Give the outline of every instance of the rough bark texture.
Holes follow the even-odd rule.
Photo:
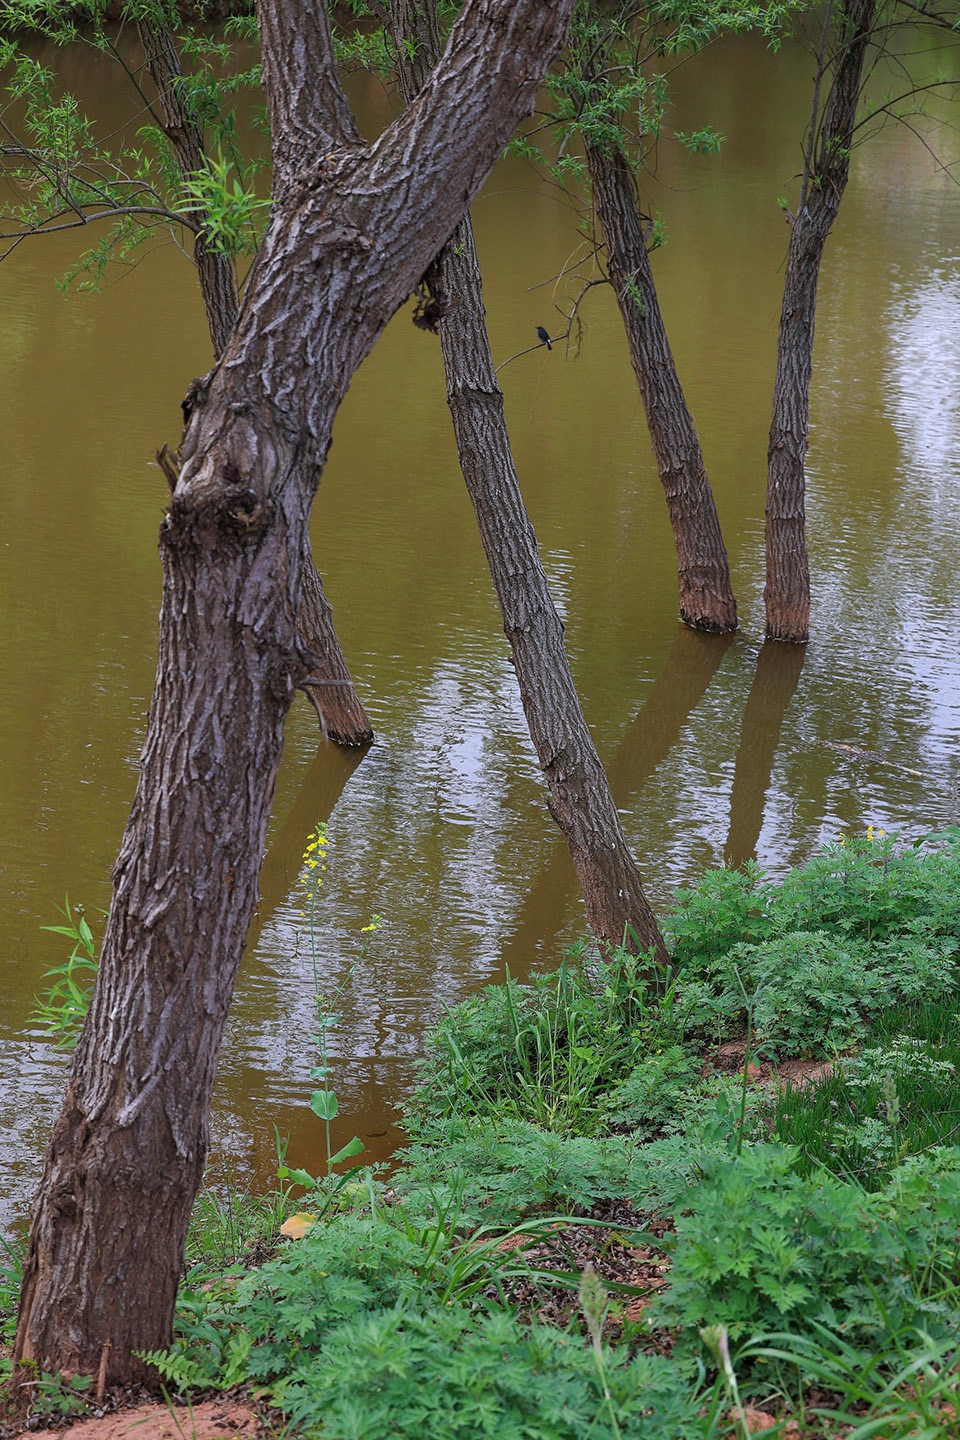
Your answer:
[[[298,631],[304,652],[314,654],[309,677],[300,684],[314,706],[324,734],[339,745],[351,747],[365,746],[373,741],[374,733],[368,717],[358,697],[335,631],[331,607],[311,555],[304,564],[300,609],[298,613]]]
[[[80,1039],[34,1209],[14,1357],[53,1372],[63,1368],[128,1382],[143,1370],[132,1352],[168,1344],[186,1224],[206,1156],[209,1103],[219,1045],[252,911],[287,710],[311,663],[298,641],[297,621],[310,508],[339,404],[356,368],[462,216],[520,117],[531,108],[539,79],[562,39],[573,0],[467,0],[449,46],[421,96],[369,149],[308,124],[309,142],[290,152],[278,146],[279,197],[231,339],[188,423],[181,476],[160,533],[164,584],[157,677],[136,796],[114,874],[114,893],[91,1011]],[[337,82],[322,4],[317,28],[297,29],[302,6],[264,0],[260,13],[268,92],[275,123],[292,95],[310,120],[311,88],[287,84],[288,43],[320,89]]]
[[[676,549],[681,619],[694,629],[722,634],[737,629],[737,610],[730,579],[728,559],[697,433],[683,392],[661,314],[629,167],[621,150],[609,151],[587,144],[587,155],[596,210],[603,231],[608,271],[620,309],[668,510]]]
[[[463,473],[476,516],[510,647],[528,726],[548,788],[550,810],[566,841],[583,896],[590,930],[603,942],[618,944],[632,931],[642,949],[651,949],[660,963],[667,963],[667,951],[622,830],[618,812],[581,708],[564,646],[562,624],[553,604],[532,525],[522,499],[505,424],[503,395],[496,381],[485,327],[480,272],[468,216],[438,256],[439,291],[451,308],[439,324],[449,403]]]
[[[182,87],[183,74],[176,42],[168,27],[140,19],[137,27],[149,72],[155,85],[163,130],[174,154],[180,174],[185,179],[206,168],[206,153],[202,128],[185,97]],[[238,298],[232,261],[228,255],[209,248],[204,231],[203,216],[197,216],[194,252],[202,299],[215,356],[219,356],[226,346],[238,315]]]
[[[788,216],[791,229],[785,273],[768,454],[766,513],[766,636],[771,639],[801,643],[809,639],[810,584],[805,512],[805,458],[808,446],[810,390],[819,271],[825,243],[836,218],[849,175],[849,157],[864,66],[875,17],[876,0],[851,0],[845,9],[829,20],[837,49],[830,61],[832,80],[822,118],[814,103],[800,201],[796,213]]]
[[[320,683],[303,687],[317,712],[323,732],[338,743],[350,746],[369,744],[374,735],[356,692],[332,621],[332,608],[324,593],[322,582],[311,557],[304,571],[304,597],[299,624],[302,639],[317,657],[312,669]],[[207,159],[203,130],[184,94],[181,83],[183,74],[176,42],[168,27],[142,19],[137,25],[147,65],[156,88],[163,129],[173,151],[181,175],[186,179],[205,167]],[[229,256],[210,248],[205,237],[204,214],[198,214],[194,251],[200,289],[215,358],[219,358],[226,347],[237,320],[239,306],[233,265]]]
[[[530,734],[548,787],[549,808],[565,840],[584,899],[589,927],[602,943],[618,945],[631,933],[664,964],[668,960],[666,948],[627,844],[605,774],[584,717],[563,642],[563,626],[553,604],[532,525],[521,494],[505,420],[503,395],[496,379],[485,322],[481,275],[469,213],[442,249],[427,276],[436,303],[449,406],[463,476],[474,509],[509,644]],[[434,0],[395,0],[392,10],[402,87],[408,103],[419,93],[439,48]]]

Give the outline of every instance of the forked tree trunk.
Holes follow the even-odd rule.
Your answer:
[[[301,638],[317,658],[312,669],[319,683],[303,687],[316,711],[324,735],[340,744],[353,747],[371,743],[374,731],[356,693],[333,623],[332,610],[311,555],[304,569],[304,591],[299,623]],[[203,130],[182,86],[183,74],[176,42],[170,28],[151,19],[138,20],[138,31],[150,74],[156,87],[162,127],[184,181],[206,167],[207,157]],[[203,214],[195,214],[194,261],[215,359],[221,357],[238,318],[238,298],[233,265],[230,256],[211,247],[206,237]]]
[[[335,72],[326,6],[262,0],[258,15],[274,141],[275,205],[234,332],[186,428],[182,471],[160,535],[164,583],[157,678],[134,804],[114,874],[114,892],[91,1009],[79,1041],[34,1209],[13,1360],[17,1379],[62,1368],[128,1383],[145,1371],[134,1352],[168,1345],[187,1222],[205,1158],[210,1099],[220,1042],[251,915],[288,707],[313,660],[302,653],[296,628],[310,508],[340,402],[356,369],[463,214],[520,118],[532,108],[538,81],[565,33],[573,0],[467,0],[444,56],[420,98],[368,148],[361,144]]]
[[[766,636],[771,639],[800,643],[809,639],[810,583],[805,510],[805,462],[809,432],[809,403],[819,271],[825,243],[836,218],[849,176],[850,151],[865,61],[874,23],[876,0],[851,0],[836,20],[828,9],[823,40],[836,42],[836,54],[821,62],[810,125],[800,199],[796,213],[788,216],[791,229],[785,273],[768,453],[766,513]],[[832,81],[823,114],[819,115],[818,96],[825,65],[832,70]]]
[[[695,425],[683,392],[661,314],[631,173],[620,148],[609,151],[588,143],[586,148],[596,211],[602,227],[609,274],[620,310],[660,477],[665,493],[677,557],[680,612],[684,624],[706,632],[723,633],[737,629],[737,610],[730,579],[728,559]]]
[[[510,648],[528,726],[548,788],[550,809],[567,845],[584,899],[588,924],[601,943],[619,945],[632,936],[661,963],[667,963],[667,951],[624,836],[606,776],[582,712],[563,642],[563,627],[552,600],[533,528],[521,494],[506,426],[503,396],[495,375],[485,323],[481,275],[469,213],[431,266],[430,279],[439,308],[438,324],[449,404],[461,468],[476,517]],[[435,0],[394,0],[393,14],[402,85],[407,102],[412,101],[427,78],[439,48]]]

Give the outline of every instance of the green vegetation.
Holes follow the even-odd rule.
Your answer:
[[[714,872],[680,898],[669,921],[676,969],[656,982],[636,956],[575,950],[554,974],[489,987],[448,1014],[432,1034],[406,1118],[412,1142],[389,1180],[368,1168],[316,1179],[279,1161],[280,1191],[263,1201],[204,1194],[196,1210],[173,1350],[151,1357],[166,1385],[186,1394],[244,1384],[259,1387],[296,1432],[330,1437],[570,1437],[696,1440],[748,1433],[747,1406],[760,1407],[802,1436],[925,1436],[949,1434],[960,1358],[960,1025],[955,1012],[960,830],[903,850],[883,835],[828,848],[776,886],[756,869]],[[781,1089],[773,1075],[717,1074],[710,1062],[720,1044],[764,1061],[808,1058],[828,1071],[814,1084]],[[315,902],[327,843],[321,833],[310,838],[303,888]],[[0,1295],[6,1315],[16,1293],[14,1255]],[[42,1404],[58,1404],[46,1376]]]
[[[45,977],[50,983],[35,1003],[33,1018],[43,1029],[44,1035],[60,1050],[72,1050],[75,1046],[88,1009],[97,965],[93,934],[88,923],[82,906],[71,906],[68,896],[60,913],[65,923],[40,927],[73,941],[73,948],[64,963],[47,971]]]

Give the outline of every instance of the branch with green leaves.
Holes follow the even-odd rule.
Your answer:
[[[254,177],[265,161],[247,157],[238,137],[237,102],[242,93],[259,89],[260,63],[243,63],[240,48],[256,38],[254,21],[242,17],[228,23],[220,39],[187,30],[175,42],[171,25],[177,9],[154,0],[125,5],[119,28],[105,24],[106,0],[85,6],[83,26],[48,0],[17,0],[5,7],[0,30],[0,71],[4,75],[7,100],[0,114],[0,171],[7,182],[7,202],[0,206],[0,237],[10,250],[29,237],[94,226],[102,232],[69,268],[62,283],[97,289],[111,264],[130,264],[145,241],[162,231],[182,250],[192,241],[198,266],[203,253],[228,257],[231,262],[256,250],[269,203],[257,194]],[[75,95],[59,87],[54,69],[36,57],[36,40],[52,41],[57,47],[86,46],[115,63],[129,98],[129,121],[106,136]]]

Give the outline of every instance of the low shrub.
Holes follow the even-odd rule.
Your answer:
[[[883,1186],[901,1160],[956,1141],[960,1133],[960,1019],[952,1003],[940,1002],[896,1008],[877,1018],[867,1046],[854,1056],[838,1061],[834,1074],[808,1091],[784,1090],[778,1097],[774,1122],[777,1139],[800,1147],[799,1167],[807,1172],[817,1164],[854,1179],[870,1190]]]
[[[797,1150],[776,1143],[746,1148],[738,1158],[706,1159],[703,1178],[687,1195],[683,1213],[677,1216],[669,1285],[650,1310],[653,1323],[680,1326],[687,1350],[701,1326],[723,1325],[734,1339],[785,1329],[801,1335],[817,1324],[839,1330],[854,1343],[864,1343],[883,1331],[921,1324],[928,1335],[955,1334],[960,1290],[960,1149],[939,1151],[896,1169],[884,1190],[872,1193],[820,1170],[803,1176],[796,1168]]]

